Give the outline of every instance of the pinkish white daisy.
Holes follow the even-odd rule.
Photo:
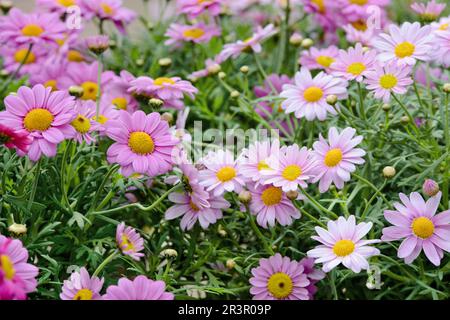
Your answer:
[[[394,203],[395,211],[391,210],[384,210],[384,216],[388,222],[394,225],[383,229],[382,241],[394,241],[404,239],[398,250],[398,257],[405,259],[406,264],[411,264],[419,255],[423,249],[426,256],[435,266],[439,266],[444,255],[444,251],[450,252],[450,210],[436,214],[441,198],[441,192],[425,201],[419,193],[413,192],[409,197],[402,193],[399,195],[402,203]]]
[[[432,52],[433,46],[433,36],[430,25],[422,27],[419,22],[412,23],[406,22],[399,27],[393,24],[389,25],[389,33],[382,33],[374,40],[373,45],[379,52],[378,59],[383,62],[395,61],[399,66],[408,65],[414,65],[417,60],[428,61]]]
[[[91,277],[86,269],[87,268],[82,267],[78,272],[73,272],[68,280],[64,280],[62,291],[60,295],[61,300],[103,300],[100,292],[103,286],[104,280],[97,277]]]
[[[145,254],[140,251],[144,250],[144,240],[134,228],[127,226],[122,222],[117,226],[116,233],[116,241],[117,245],[123,254],[129,256],[135,260],[139,261]]]
[[[95,141],[91,134],[94,132],[98,131],[102,128],[101,124],[97,123],[94,119],[96,118],[96,106],[95,102],[91,101],[84,101],[84,102],[77,100],[74,110],[75,114],[75,118],[71,121],[71,126],[75,129],[71,138],[75,139],[79,143],[85,141],[88,145]]]
[[[3,60],[3,67],[8,73],[12,74],[16,72],[19,77],[26,75],[33,75],[38,74],[42,67],[45,63],[48,57],[48,50],[44,46],[38,45],[33,46],[29,51],[29,46],[25,45],[18,45],[9,47],[5,46],[0,47],[0,55]],[[20,65],[21,67],[19,71]]]
[[[411,75],[412,68],[408,65],[400,66],[394,61],[393,61],[383,66],[377,62],[374,66],[374,69],[367,72],[365,82],[367,84],[366,88],[374,93],[375,98],[381,99],[386,103],[390,101],[391,96],[393,93],[402,95],[406,93],[409,87],[413,82]]]
[[[308,257],[315,258],[315,263],[323,263],[322,271],[329,272],[341,263],[347,268],[352,270],[353,272],[358,273],[362,270],[366,270],[370,267],[367,259],[380,254],[379,250],[368,245],[380,242],[380,240],[361,240],[371,229],[373,225],[371,221],[367,223],[363,222],[356,224],[355,216],[351,215],[347,219],[340,217],[335,221],[329,221],[327,224],[327,230],[320,227],[314,227],[318,235],[311,238],[322,244],[307,252]]]
[[[114,75],[111,80],[107,85],[107,88],[101,98],[102,103],[113,105],[117,109],[121,110],[125,110],[131,113],[135,112],[138,108],[138,103],[134,96],[127,90],[129,90],[131,81],[136,79],[132,74],[125,70],[122,70],[119,76]]]
[[[336,59],[338,55],[339,49],[335,46],[331,46],[326,48],[317,48],[313,47],[308,50],[303,51],[299,60],[299,64],[304,67],[308,68],[310,70],[318,69],[329,70],[330,66]]]
[[[284,85],[280,97],[287,99],[281,104],[286,113],[290,113],[294,112],[295,116],[299,119],[305,117],[309,122],[317,118],[318,120],[325,121],[328,112],[336,116],[337,112],[333,106],[327,103],[326,99],[328,95],[335,95],[340,99],[348,97],[347,88],[347,82],[343,80],[321,72],[313,78],[308,68],[302,67],[300,72],[297,72],[295,76],[295,84],[292,85],[288,84]]]
[[[437,20],[442,12],[443,12],[447,4],[443,3],[439,3],[434,0],[431,0],[425,4],[423,3],[414,2],[411,6],[411,9],[417,13],[423,21],[427,21],[428,22]]]
[[[218,37],[221,33],[220,29],[215,25],[207,25],[201,22],[193,25],[185,25],[174,23],[170,25],[165,35],[169,39],[165,41],[165,44],[171,46],[178,47],[182,46],[185,42],[202,43],[206,43],[210,41],[213,37]]]
[[[363,77],[372,69],[375,63],[376,59],[376,51],[372,50],[364,51],[362,45],[358,43],[354,48],[352,47],[347,50],[340,50],[338,56],[335,61],[331,66],[331,70],[332,74],[336,76],[341,77],[347,80],[355,80],[359,82],[363,82]]]
[[[363,139],[362,135],[354,137],[356,130],[347,126],[340,134],[335,127],[331,127],[328,133],[328,141],[323,138],[320,133],[319,140],[313,144],[313,155],[317,163],[315,169],[316,172],[312,182],[319,181],[319,191],[322,193],[327,191],[332,183],[339,189],[344,188],[344,182],[350,181],[350,174],[356,170],[355,164],[362,164],[366,161],[362,158],[366,153],[363,149],[355,148]]]
[[[190,18],[188,19],[193,19],[200,15],[200,14],[205,13],[211,16],[215,16],[219,15],[221,11],[221,7],[223,0],[177,0],[177,9],[179,13],[185,14]]]

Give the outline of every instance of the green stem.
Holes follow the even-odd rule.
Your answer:
[[[302,188],[301,187],[302,192],[314,205],[315,206],[321,211],[322,211],[327,214],[334,219],[338,219],[338,215],[333,212],[329,210],[323,206],[310,195]]]
[[[445,102],[444,106],[445,110],[445,122],[444,120],[445,125],[444,134],[445,138],[446,152],[450,154],[450,134],[449,129],[450,131],[449,122],[449,94],[447,93],[445,97]],[[443,185],[443,202],[446,209],[450,208],[449,207],[449,172],[449,159],[447,155],[445,163],[445,169]]]
[[[4,90],[8,88],[10,83],[15,79],[24,65],[25,63],[28,59],[32,51],[33,45],[35,44],[31,43],[28,48],[28,49],[24,58],[20,63],[16,70],[15,70],[13,74],[12,73],[4,83],[0,90],[0,95],[2,95],[4,91]]]
[[[361,86],[359,82],[357,82],[358,91],[360,103],[360,115],[363,120],[364,120],[368,119],[366,117],[364,106],[363,100],[364,102],[363,94]]]
[[[268,76],[263,67],[259,58],[258,54],[254,52],[255,53],[253,53],[258,70],[263,78],[266,80],[268,79]],[[271,89],[273,94],[276,95],[277,93],[277,91],[273,84],[272,85],[271,81],[267,81]]]
[[[36,172],[35,174],[34,181],[31,192],[29,201],[27,206],[27,210],[30,211],[32,207],[36,193],[39,180],[41,171],[41,167],[42,159],[41,157],[38,161],[36,168]]]
[[[118,170],[120,166],[116,164],[109,169],[100,186],[96,192],[91,207],[92,211],[93,210],[95,209],[101,193],[106,183],[113,174]]]
[[[119,253],[120,252],[116,249],[113,253],[104,260],[97,268],[94,272],[92,276],[92,278],[93,278],[99,275],[99,273],[103,270],[105,266],[111,262]]]
[[[386,198],[380,191],[381,189],[380,190],[374,185],[366,179],[362,177],[355,173],[351,174],[358,179],[366,184],[374,190],[376,194],[380,195],[387,205],[390,206],[390,203]]]
[[[101,89],[101,81],[102,75],[103,63],[102,54],[98,55],[98,68],[97,83],[98,87],[96,99],[96,118],[98,121],[100,113],[100,109]]]
[[[249,215],[250,221],[251,226],[253,230],[257,236],[261,241],[262,242],[264,247],[266,250],[270,255],[274,255],[274,252],[270,245],[267,242],[264,236],[261,232],[257,225],[256,224],[253,215],[251,215],[247,207],[247,214]]]
[[[72,209],[69,202],[68,198],[66,185],[66,181],[65,176],[66,178],[66,165],[67,159],[71,149],[72,144],[72,140],[69,140],[66,146],[65,152],[64,152],[61,165],[60,174],[60,178],[62,197],[63,201],[67,206],[70,212],[72,213]]]
[[[410,121],[410,124],[413,128],[416,134],[420,134],[419,133],[418,129],[415,124],[414,119],[410,113],[407,108],[398,98],[393,92],[392,95],[396,101],[401,107],[405,113],[408,117]]]

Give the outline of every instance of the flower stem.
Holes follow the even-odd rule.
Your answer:
[[[392,95],[396,101],[401,107],[404,111],[405,113],[408,117],[410,121],[410,123],[414,130],[417,135],[419,132],[415,124],[414,119],[410,113],[407,108],[397,97],[393,92]]]
[[[274,252],[270,245],[267,243],[266,239],[256,224],[253,216],[250,212],[248,208],[247,207],[247,212],[249,216],[250,220],[250,224],[253,230],[263,244],[263,245],[266,250],[270,255],[274,255]]]
[[[117,249],[101,263],[94,272],[92,276],[93,277],[94,277],[98,276],[100,272],[104,269],[104,267],[108,264],[118,255],[119,251]]]
[[[374,186],[371,182],[355,173],[352,174],[352,175],[370,187],[374,190],[376,194],[380,195],[387,205],[390,207],[390,203],[386,198],[380,191],[383,188],[378,189],[375,185]]]
[[[327,214],[334,219],[338,219],[338,215],[333,212],[329,210],[323,206],[310,195],[302,188],[301,187],[302,192],[313,204],[315,206],[321,211],[322,211]]]
[[[35,44],[31,43],[29,46],[24,58],[20,63],[16,70],[15,70],[13,74],[12,73],[4,83],[0,90],[0,95],[8,88],[11,81],[15,79],[24,65],[28,59],[32,51],[33,45]]]
[[[98,56],[98,68],[97,83],[98,87],[96,99],[96,118],[97,122],[99,120],[100,110],[101,89],[101,83],[103,64],[103,59],[101,54],[99,55]]]
[[[445,111],[445,116],[444,127],[445,125],[444,133],[446,149],[447,154],[450,152],[450,140],[449,129],[450,131],[449,122],[449,94],[447,93],[445,97],[445,101],[444,105]],[[449,192],[449,157],[447,156],[445,162],[445,169],[443,185],[443,202],[446,209],[450,208],[449,207],[449,200],[448,196]]]
[[[40,158],[36,166],[36,171],[32,188],[29,200],[27,207],[27,210],[30,211],[32,207],[36,193],[39,180],[41,171],[41,168],[42,158]]]
[[[364,106],[363,99],[364,101],[362,89],[360,84],[361,83],[357,82],[358,91],[360,103],[360,115],[363,120],[366,120],[366,116]]]

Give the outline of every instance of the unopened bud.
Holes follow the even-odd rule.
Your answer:
[[[326,98],[326,102],[330,105],[335,105],[337,103],[338,99],[339,98],[335,95],[328,95]]]
[[[172,59],[167,57],[166,58],[162,58],[158,60],[159,65],[163,67],[167,67],[171,65],[172,63]]]
[[[391,107],[389,104],[383,104],[382,109],[384,109],[382,110],[386,112],[390,111]]]
[[[225,230],[221,229],[220,230],[219,228],[218,233],[221,237],[226,237],[227,236],[227,232]]]
[[[446,93],[450,93],[450,83],[445,83],[443,86],[443,91]]]
[[[387,167],[384,167],[382,172],[384,177],[386,178],[390,178],[394,177],[396,173],[396,169],[394,167],[390,166],[385,166]]]
[[[439,185],[434,180],[430,179],[426,179],[423,185],[423,193],[428,196],[432,197],[436,195],[439,191]]]
[[[299,33],[295,33],[293,34],[292,34],[289,40],[290,44],[294,46],[300,46],[302,44],[303,38]]]
[[[8,231],[16,235],[22,235],[27,233],[27,227],[25,226],[27,225],[14,223],[8,227]]]
[[[314,41],[312,39],[308,38],[307,38],[303,40],[302,39],[301,46],[302,47],[304,48],[307,49],[313,46],[314,45]]]
[[[117,42],[114,40],[110,39],[109,42],[109,46],[111,49],[115,49],[117,46]]]
[[[78,98],[82,97],[84,94],[84,89],[82,87],[78,86],[70,86],[68,90],[68,91],[70,95],[75,97]]]
[[[176,258],[178,254],[176,250],[172,249],[166,249],[162,251],[161,251],[160,255],[167,258]]]
[[[240,192],[238,197],[240,202],[244,203],[245,204],[250,203],[252,199],[252,195],[249,191],[245,190]]]
[[[286,192],[286,195],[288,199],[292,201],[297,199],[299,194],[298,191],[291,191],[293,190]]]
[[[249,71],[249,67],[245,65],[241,67],[240,70],[242,73],[247,74]]]
[[[0,8],[2,12],[6,15],[10,11],[13,6],[13,2],[11,1],[6,0],[2,0],[1,2],[0,0]]]
[[[86,44],[90,51],[97,55],[100,55],[104,53],[109,47],[109,37],[105,35],[99,35],[97,36],[91,36],[86,39]]]
[[[153,99],[150,99],[148,103],[150,107],[155,108],[153,109],[158,109],[163,106],[164,102],[162,100],[155,98],[151,98]]]
[[[145,62],[143,58],[137,58],[135,62],[138,67],[142,67],[143,66]]]
[[[230,95],[232,98],[238,98],[240,96],[240,92],[235,90],[231,92]]]
[[[403,116],[400,118],[400,122],[403,124],[407,124],[411,121],[410,120],[408,116]]]
[[[222,67],[218,64],[214,64],[207,67],[208,74],[209,73],[210,74],[216,74],[220,72],[221,68]],[[220,73],[219,76],[220,78]]]
[[[219,72],[218,76],[219,78],[220,79],[224,79],[226,77],[226,73],[224,72]]]
[[[166,121],[170,124],[173,120],[173,115],[170,113],[166,112],[161,115],[161,119]]]
[[[226,267],[230,270],[231,270],[236,266],[236,262],[232,259],[228,259],[226,262]]]
[[[8,77],[10,73],[5,69],[1,69],[3,70],[0,70],[0,77],[4,78]]]

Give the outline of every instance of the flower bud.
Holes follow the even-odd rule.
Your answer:
[[[150,99],[148,103],[150,107],[155,108],[153,109],[158,109],[162,107],[164,103],[162,100],[155,98],[151,98],[153,99]]]
[[[84,89],[82,87],[78,86],[70,86],[68,90],[68,91],[70,95],[75,97],[78,98],[82,97],[84,94]]]
[[[5,78],[9,76],[10,73],[5,69],[1,69],[3,70],[0,70],[0,76],[1,78]]]
[[[218,64],[214,64],[207,67],[208,74],[209,73],[210,74],[216,74],[220,72],[221,68],[222,67]],[[220,73],[219,76],[220,78]]]
[[[443,86],[443,91],[446,93],[450,93],[450,83],[445,83]]]
[[[299,194],[298,191],[291,191],[293,190],[286,192],[286,195],[288,199],[292,201],[297,199]]]
[[[428,196],[431,197],[435,196],[439,191],[439,185],[434,180],[430,179],[426,179],[423,185],[423,193]]]
[[[247,74],[249,71],[249,67],[245,65],[241,67],[240,70],[242,73]]]
[[[226,77],[226,73],[222,72],[219,72],[218,75],[219,79],[224,79]]]
[[[1,1],[0,2],[0,8],[2,12],[6,15],[11,10],[13,6],[13,2],[8,0],[3,0]]]
[[[91,36],[86,39],[86,44],[90,51],[97,55],[100,55],[104,53],[109,47],[109,37],[105,35],[99,35],[97,36]]]
[[[236,262],[232,259],[228,259],[226,262],[226,267],[230,270],[231,270],[236,266]]]
[[[410,121],[409,117],[407,116],[403,116],[400,118],[400,122],[405,125],[409,123]]]
[[[109,42],[109,46],[111,49],[115,49],[117,46],[117,42],[114,40],[110,39]]]
[[[301,46],[302,47],[304,48],[307,49],[313,46],[314,45],[314,41],[312,39],[308,38],[307,38],[303,40],[302,39]]]
[[[302,44],[303,38],[299,33],[296,32],[292,34],[289,40],[290,44],[297,47],[298,46],[300,46]]]
[[[391,107],[389,104],[383,104],[382,109],[384,109],[382,110],[386,112],[390,111]]]
[[[25,226],[27,225],[14,223],[8,227],[8,231],[16,235],[23,235],[27,233],[27,227]]]
[[[138,67],[142,67],[143,66],[145,62],[143,58],[137,58],[135,62]]]
[[[231,92],[230,95],[231,97],[235,99],[239,97],[240,96],[240,92],[235,90]]]
[[[328,95],[326,98],[326,102],[329,104],[334,106],[337,102],[338,101],[338,97],[335,95]]]
[[[383,168],[382,172],[384,177],[386,178],[390,178],[394,177],[396,173],[396,169],[394,167],[390,166],[387,166]]]
[[[223,229],[219,229],[218,232],[218,234],[222,237],[226,237],[227,236],[227,232]]]
[[[176,258],[178,254],[176,250],[172,249],[166,249],[162,251],[161,251],[160,255],[166,258]]]
[[[240,202],[244,203],[242,204],[247,204],[251,202],[252,198],[252,194],[248,191],[246,190],[244,190],[240,192],[238,197]]]
[[[167,57],[165,58],[160,58],[158,62],[161,67],[167,67],[171,65],[172,63],[172,59]]]
[[[166,121],[170,124],[173,120],[173,115],[170,113],[166,112],[161,115],[161,119]]]

